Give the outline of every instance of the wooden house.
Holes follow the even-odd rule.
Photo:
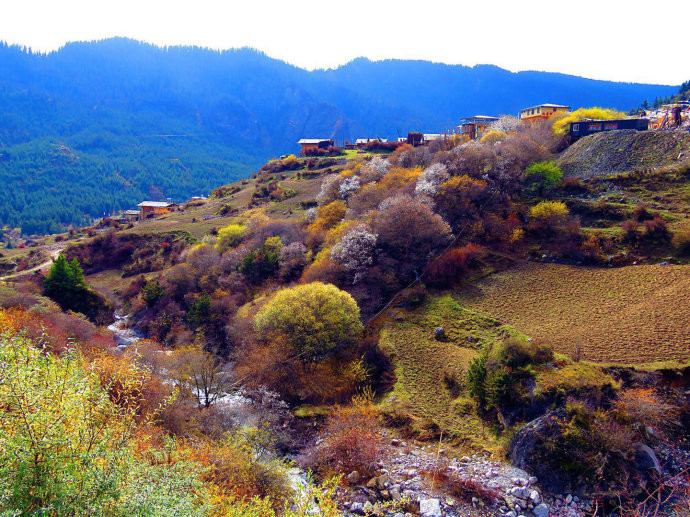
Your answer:
[[[462,119],[461,124],[459,127],[461,134],[468,136],[471,140],[480,139],[488,132],[490,127],[494,122],[499,121],[497,117],[482,115],[478,115]]]
[[[361,139],[356,139],[355,144],[355,148],[360,149],[361,149],[365,148],[368,143],[373,142],[387,143],[388,141],[387,139],[375,138],[359,138]]]
[[[570,106],[566,106],[554,104],[540,104],[542,105],[535,106],[521,110],[520,115],[520,120],[531,121],[542,120],[550,118],[558,114],[564,114],[570,111]]]
[[[300,151],[300,156],[305,156],[314,151],[321,149],[325,150],[335,145],[333,139],[311,139],[303,138],[298,141],[298,144],[301,146]]]
[[[178,204],[167,201],[166,202],[150,201],[143,201],[137,205],[140,209],[140,217],[142,220],[148,218],[169,213],[178,209]]]
[[[577,138],[600,132],[628,129],[629,130],[646,131],[649,125],[649,120],[645,118],[627,118],[629,119],[609,120],[587,120],[570,123],[570,136]]]

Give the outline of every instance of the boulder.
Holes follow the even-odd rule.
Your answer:
[[[348,474],[347,478],[346,478],[348,482],[349,483],[353,485],[359,483],[359,482],[361,478],[359,472],[355,470]]]
[[[435,339],[440,341],[444,339],[445,337],[445,330],[444,328],[439,326],[435,328],[434,333],[434,337]]]
[[[651,470],[655,471],[657,474],[661,474],[661,469],[660,464],[656,455],[652,449],[643,443],[637,443],[634,445],[635,455],[635,467],[643,473],[647,473]]]

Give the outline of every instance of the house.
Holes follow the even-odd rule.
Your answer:
[[[121,213],[120,220],[123,223],[128,223],[138,221],[140,217],[141,212],[137,210],[126,210]]]
[[[368,143],[373,142],[387,143],[388,141],[387,139],[375,138],[359,138],[361,139],[356,139],[355,143],[355,147],[359,149],[365,148]]]
[[[178,206],[176,203],[172,203],[168,201],[164,202],[152,201],[143,201],[137,205],[140,209],[140,217],[142,220],[147,218],[165,214],[177,210]]]
[[[579,137],[601,132],[625,129],[629,130],[646,131],[649,125],[649,120],[645,118],[627,118],[629,119],[609,120],[589,120],[574,122],[570,123],[570,136],[575,137]]]
[[[298,141],[298,144],[301,146],[300,153],[301,156],[305,156],[319,149],[327,149],[330,147],[334,146],[334,141],[331,139],[309,139],[303,138]]]
[[[478,115],[462,119],[461,124],[459,127],[461,135],[467,135],[471,140],[480,139],[488,132],[490,127],[494,122],[499,121],[497,117],[482,115]]]
[[[531,121],[547,119],[556,115],[568,113],[571,108],[568,106],[553,104],[540,104],[542,105],[535,106],[521,110],[520,115],[521,120]]]

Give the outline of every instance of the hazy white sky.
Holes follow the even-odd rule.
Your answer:
[[[44,51],[56,49],[68,41],[101,39],[112,36],[125,36],[161,45],[191,44],[215,48],[250,46],[264,51],[269,55],[309,69],[335,67],[360,55],[373,59],[412,58],[467,65],[490,63],[512,70],[548,70],[602,79],[670,84],[678,84],[690,78],[690,58],[687,53],[688,0],[447,0],[349,1],[186,0],[0,0],[0,40],[29,46]]]

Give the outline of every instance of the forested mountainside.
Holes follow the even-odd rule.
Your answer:
[[[575,106],[597,104],[627,109],[644,99],[673,94],[675,87],[605,82],[552,73],[530,72],[512,73],[493,66],[464,67],[417,61],[372,62],[361,58],[335,70],[308,72],[250,49],[222,51],[182,47],[161,48],[123,38],[90,43],[72,43],[51,54],[37,54],[15,47],[0,44],[0,197],[0,225],[21,226],[24,233],[56,231],[61,224],[81,223],[148,198],[171,197],[178,201],[246,175],[271,156],[295,151],[295,141],[301,137],[324,136],[342,140],[374,136],[393,137],[411,130],[436,132],[457,126],[461,117],[478,114],[516,113],[520,108],[542,102],[556,102]]]

